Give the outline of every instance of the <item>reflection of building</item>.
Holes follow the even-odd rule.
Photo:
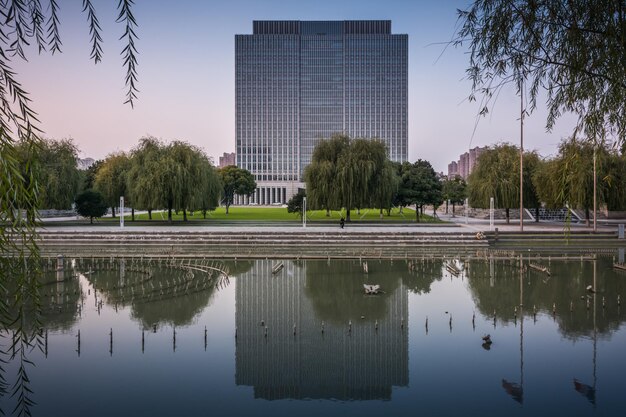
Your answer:
[[[325,322],[323,335],[321,329],[321,320],[317,318],[311,302],[305,294],[306,280],[306,262],[299,266],[287,261],[280,276],[272,276],[272,261],[258,261],[252,270],[238,277],[236,283],[236,322],[238,335],[236,350],[236,384],[254,386],[254,397],[269,399],[333,399],[346,400],[391,399],[392,386],[408,386],[408,334],[407,325],[401,328],[402,319],[408,317],[408,297],[406,288],[402,284],[388,297],[385,316],[378,321],[378,331],[372,322],[355,318],[352,322],[352,331],[348,332],[348,322],[345,326]],[[262,322],[267,326],[267,337]]]
[[[392,34],[390,20],[362,21],[253,21],[253,34],[235,35],[236,145],[237,165],[250,171],[258,185],[256,192],[249,198],[239,198],[238,203],[268,204],[286,202],[304,185],[302,176],[305,167],[310,163],[314,147],[322,138],[329,138],[336,133],[344,133],[354,138],[378,138],[386,144],[391,161],[407,161],[408,149],[408,39],[407,34]]]

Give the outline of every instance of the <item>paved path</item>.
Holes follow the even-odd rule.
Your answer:
[[[128,220],[122,230],[118,224],[78,225],[63,225],[59,222],[45,224],[41,229],[51,232],[106,232],[118,231],[133,232],[165,232],[208,233],[212,232],[223,233],[227,231],[240,232],[257,232],[265,230],[274,232],[293,233],[300,233],[304,231],[314,233],[326,232],[332,229],[348,234],[357,232],[392,233],[410,232],[427,234],[438,233],[444,234],[485,232],[490,231],[489,220],[474,219],[470,218],[466,221],[464,217],[441,216],[442,219],[450,223],[427,225],[387,224],[383,225],[373,224],[347,224],[344,229],[340,229],[338,225],[328,224],[309,225],[305,228],[298,224],[264,223],[247,224],[199,225],[197,223],[183,224],[144,226],[134,226]],[[563,223],[525,222],[524,227],[524,232],[563,232],[565,227]],[[519,223],[512,223],[508,225],[503,221],[496,221],[494,226],[501,232],[519,232]],[[598,231],[605,232],[616,232],[618,228],[618,222],[610,224],[598,224]],[[579,224],[571,224],[571,231],[586,231],[591,232],[594,228]]]

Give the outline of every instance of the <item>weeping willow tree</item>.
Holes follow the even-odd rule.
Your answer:
[[[349,147],[338,157],[338,174],[337,178],[340,192],[340,198],[341,206],[346,208],[346,220],[350,222],[350,213],[352,208],[360,209],[370,204],[375,193],[375,188],[382,174],[385,162],[387,158],[385,144],[377,140],[356,139],[351,141]]]
[[[27,61],[27,50],[35,47],[38,53],[60,53],[62,48],[60,32],[59,6],[57,0],[12,0],[0,2],[0,12],[2,19],[0,30],[0,261],[0,289],[4,294],[0,298],[0,317],[4,328],[11,324],[16,331],[11,343],[12,350],[19,359],[18,375],[12,387],[12,395],[18,402],[13,412],[19,415],[30,415],[33,404],[27,371],[27,353],[34,344],[39,344],[40,310],[38,282],[39,251],[36,242],[37,210],[40,206],[42,193],[38,170],[38,160],[41,148],[39,121],[26,89],[18,80],[18,76],[12,68],[12,61],[17,60]],[[122,57],[126,72],[126,102],[132,106],[137,96],[136,22],[132,12],[133,0],[119,0],[117,22],[124,25]],[[91,58],[96,64],[102,60],[102,40],[100,24],[91,1],[83,0],[82,5],[89,25],[91,48]],[[21,163],[18,148],[26,149],[27,159]],[[7,381],[0,371],[0,384]],[[7,285],[9,276],[11,286]]]
[[[486,113],[502,88],[510,84],[519,90],[524,88],[529,100],[529,112],[536,108],[537,100],[545,97],[547,108],[546,127],[550,130],[562,114],[571,113],[579,117],[575,132],[585,132],[589,140],[596,141],[605,135],[612,135],[623,146],[626,138],[626,2],[619,0],[595,1],[545,0],[474,0],[467,9],[458,11],[459,24],[454,43],[459,47],[467,48],[469,57],[468,76],[472,83],[471,100],[477,95],[482,95],[482,113]]]
[[[608,208],[614,210],[619,210],[624,208],[626,204],[625,191],[624,161],[623,157],[612,151],[607,144],[599,143],[595,145],[590,141],[571,138],[560,143],[557,157],[544,162],[534,177],[540,197],[548,207],[555,208],[567,206],[585,211],[586,225],[590,225],[590,212],[593,207],[593,177],[594,173],[593,162],[596,157],[597,188],[597,200],[599,205],[607,204]]]
[[[313,209],[326,209],[326,216],[330,216],[330,210],[336,209],[340,209],[340,189],[337,184],[338,172],[338,159],[348,148],[350,144],[349,138],[345,135],[334,135],[329,139],[320,141],[313,150],[312,161],[304,170],[304,179],[306,183],[308,205]]]
[[[509,85],[528,98],[527,112],[532,112],[540,99],[545,99],[547,109],[546,128],[551,130],[561,115],[568,113],[578,117],[573,136],[583,133],[592,144],[606,139],[616,142],[624,153],[626,146],[626,4],[623,0],[592,1],[546,0],[474,0],[466,10],[458,10],[459,25],[453,43],[458,47],[467,48],[469,59],[467,73],[472,85],[470,100],[481,99],[479,114],[487,114],[502,89]],[[580,187],[568,187],[554,190],[555,195],[562,195],[561,200],[580,201]],[[564,177],[561,182],[568,182]]]
[[[468,194],[469,204],[474,207],[485,208],[490,208],[490,199],[494,198],[494,208],[505,209],[507,225],[510,221],[510,208],[519,207],[520,181],[519,148],[513,145],[504,143],[482,152],[474,169],[468,178]],[[539,201],[532,178],[533,173],[539,163],[539,159],[535,152],[524,152],[524,201],[525,207],[539,207]]]
[[[160,197],[160,192],[158,178],[161,154],[163,145],[159,140],[153,137],[145,137],[140,139],[139,143],[130,153],[130,165],[126,178],[128,189],[134,208],[148,211],[149,220],[152,220],[152,212],[154,209],[161,208]]]
[[[350,222],[351,210],[355,208],[359,209],[379,202],[385,196],[378,192],[377,187],[386,185],[393,190],[393,185],[390,180],[383,184],[382,181],[386,179],[385,164],[388,160],[386,148],[382,141],[365,139],[351,139],[347,136],[338,134],[327,140],[321,140],[314,150],[311,163],[305,170],[304,176],[307,190],[307,202],[312,209],[325,209],[328,216],[331,209],[346,208],[346,220]]]
[[[95,176],[94,185],[94,189],[101,193],[110,208],[112,213],[112,217],[115,217],[115,208],[119,205],[120,197],[124,196],[126,200],[125,203],[131,203],[128,193],[127,178],[127,174],[130,169],[130,160],[127,154],[123,152],[117,152],[107,156],[99,168]]]

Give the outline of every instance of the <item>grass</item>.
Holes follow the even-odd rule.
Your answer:
[[[220,207],[212,212],[208,212],[205,220],[201,212],[188,213],[187,217],[189,222],[197,222],[210,223],[246,221],[255,222],[302,222],[298,214],[288,213],[286,208],[280,207],[269,207],[231,206],[227,215],[224,207]],[[356,223],[360,222],[367,223],[415,223],[415,212],[406,208],[402,214],[398,209],[392,209],[390,217],[385,214],[381,220],[378,209],[361,209],[360,214],[355,210],[351,211],[351,222]],[[307,223],[338,222],[342,215],[345,217],[345,211],[331,211],[330,216],[326,216],[326,211],[322,210],[307,211]],[[152,222],[160,222],[167,221],[167,212],[152,212]],[[427,215],[421,215],[420,221],[426,223],[441,223],[440,220]],[[136,221],[151,223],[146,212],[135,216]],[[183,220],[182,211],[177,214],[173,212],[173,220],[178,222]],[[119,221],[119,219],[104,218],[99,220],[114,221]],[[126,213],[125,222],[130,222],[130,214]]]

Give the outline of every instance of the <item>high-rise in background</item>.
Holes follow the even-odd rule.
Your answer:
[[[304,188],[303,171],[310,162],[314,147],[321,139],[329,138],[336,133],[344,133],[353,138],[377,138],[386,143],[390,160],[406,162],[408,153],[408,34],[391,34],[391,21],[253,21],[253,35],[235,35],[236,103],[236,160],[238,167],[250,170],[259,186],[252,197],[238,197],[237,204],[268,204],[285,203],[300,188]]]

